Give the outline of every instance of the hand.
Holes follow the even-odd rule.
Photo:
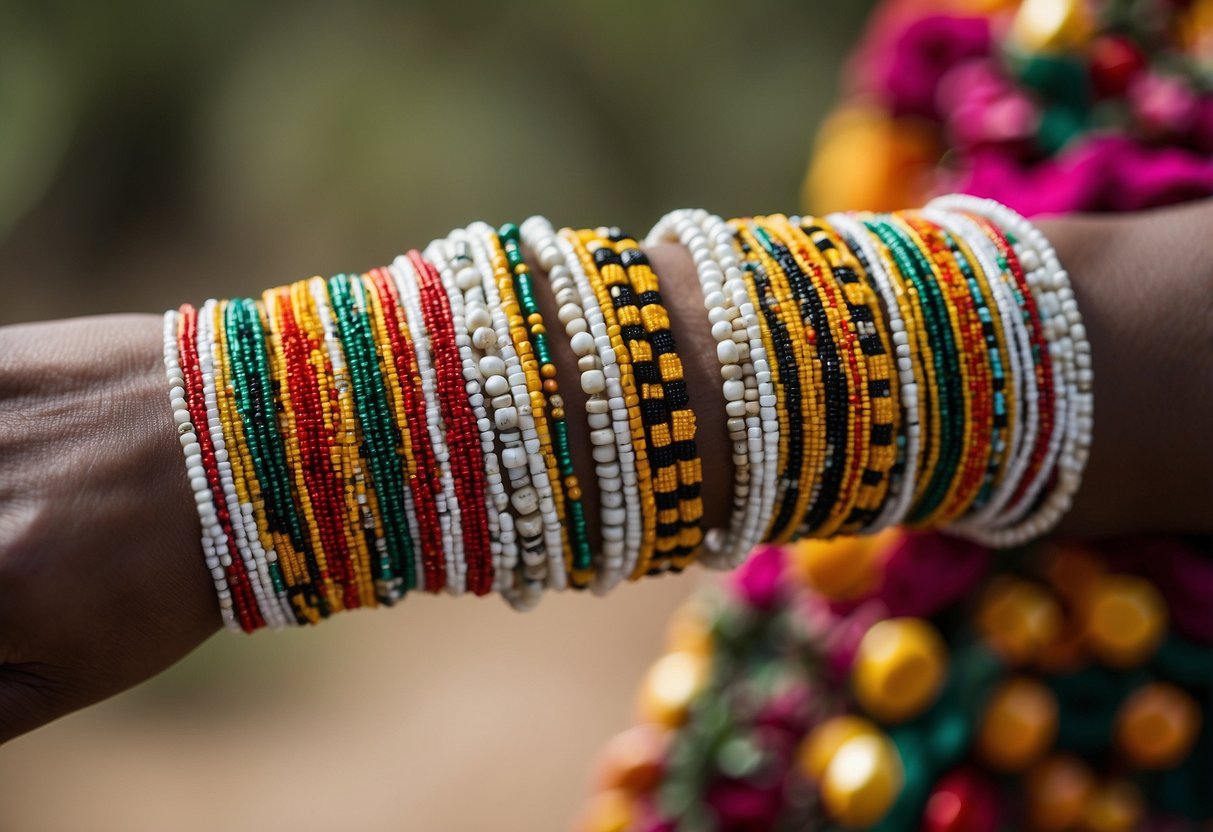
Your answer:
[[[161,355],[161,322],[157,316],[123,315],[0,328],[0,742],[139,683],[179,660],[219,628],[221,620],[200,551],[198,526],[168,405]]]

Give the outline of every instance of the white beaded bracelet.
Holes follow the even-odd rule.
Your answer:
[[[1041,316],[1054,358],[1064,382],[1066,406],[1059,430],[1058,448],[1050,475],[1052,488],[1027,516],[1016,517],[1016,525],[1006,530],[1010,536],[1018,527],[1034,537],[1046,533],[1068,511],[1073,495],[1077,491],[1089,452],[1093,429],[1093,404],[1090,347],[1069,279],[1052,246],[1039,229],[1023,217],[1005,206],[987,201],[986,206],[1015,237],[1021,259],[1036,277],[1041,293]]]
[[[227,446],[227,439],[219,416],[218,387],[215,377],[215,316],[218,311],[218,302],[210,298],[199,311],[197,326],[197,347],[203,382],[209,432],[214,450],[217,470],[232,533],[226,547],[216,545],[222,563],[225,548],[231,547],[242,560],[259,611],[268,626],[277,628],[283,626],[282,611],[268,572],[268,564],[262,550],[259,557],[250,540],[260,543],[255,527],[250,531],[236,491],[234,474]]]

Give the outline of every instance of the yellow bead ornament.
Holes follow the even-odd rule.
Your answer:
[[[612,789],[594,794],[574,827],[577,832],[628,832],[632,827],[633,819],[632,798],[627,792],[617,789]]]
[[[907,617],[887,619],[872,626],[861,640],[855,658],[851,681],[854,694],[864,711],[881,722],[891,724],[902,722],[920,714],[934,702],[945,679],[948,661],[946,647],[937,630],[925,620]]]
[[[262,314],[262,327],[269,341],[267,351],[271,364],[272,375],[280,384],[278,427],[283,440],[284,453],[291,481],[298,484],[302,469],[295,425],[295,416],[287,388],[286,360],[281,339],[279,303],[290,303],[289,291],[284,287],[263,292]],[[291,552],[296,556],[288,583],[292,587],[307,585],[311,580],[304,552],[297,552],[292,548]],[[297,612],[313,625],[321,620],[320,611],[306,600],[304,592],[293,596]],[[316,540],[314,518],[310,510],[306,489],[299,491],[300,511],[313,533],[309,536],[309,542]]]
[[[282,433],[301,512],[305,520],[305,527],[309,530],[313,556],[322,574],[327,574],[327,559],[305,477],[296,419],[287,379],[285,352],[279,343],[272,352],[278,360],[281,383],[279,403],[282,408]],[[291,315],[300,329],[305,329],[301,308],[311,301],[304,282],[298,282],[290,286],[267,290],[263,296],[268,310],[276,321],[276,331],[281,335],[284,316]],[[340,609],[340,599],[334,583],[329,578],[315,589],[324,596],[331,609]],[[314,361],[314,357],[309,355],[309,361]]]
[[[599,270],[586,244],[586,235],[592,236],[591,232],[576,232],[570,229],[562,229],[559,233],[573,248],[590,283],[603,315],[611,345],[616,357],[635,457],[637,485],[641,519],[642,533],[638,560],[631,574],[631,580],[637,580],[647,572],[655,541],[657,517],[651,470],[648,460],[644,426],[640,408],[640,397],[632,366],[631,354],[622,336],[621,325],[615,312],[609,285]]]
[[[821,779],[821,798],[823,807],[832,819],[846,828],[862,828],[871,826],[881,820],[895,801],[904,784],[904,770],[897,749],[888,738],[880,734],[864,734],[852,738],[843,743],[833,755]]]
[[[958,298],[968,297],[968,287],[945,280],[940,263],[933,257],[923,256],[931,271],[931,278],[937,285],[947,311],[949,324],[957,357],[956,364],[960,379],[959,387],[963,401],[962,412],[951,416],[960,419],[962,427],[960,445],[962,452],[956,463],[946,494],[932,513],[914,526],[923,529],[936,528],[951,519],[947,510],[955,501],[956,492],[962,481],[974,430],[973,408],[969,367],[964,359],[969,353],[965,345],[981,338],[980,331],[965,337],[966,328],[958,307]],[[898,214],[892,214],[889,219],[910,241],[912,245],[925,255],[929,247],[916,228]],[[933,436],[932,447],[938,447],[943,433]],[[929,469],[920,470],[920,478],[925,484],[931,477],[925,475]]]
[[[859,367],[857,390],[862,428],[862,441],[857,445],[851,465],[858,469],[853,497],[843,497],[838,508],[844,519],[836,531],[841,534],[855,534],[877,514],[889,490],[889,472],[897,460],[896,438],[900,429],[899,386],[896,382],[896,368],[892,356],[891,342],[875,292],[867,280],[863,266],[840,237],[827,223],[805,218],[798,227],[779,214],[767,219],[795,253],[807,252],[806,265],[814,266],[824,279],[832,279],[847,305],[845,324],[855,341],[852,350]],[[877,387],[887,390],[887,395],[873,395],[872,390]],[[865,342],[874,346],[865,349]]]
[[[831,761],[842,746],[851,739],[861,736],[881,736],[880,729],[868,719],[851,713],[830,718],[812,730],[807,739],[802,744],[798,753],[798,764],[801,770],[810,781],[819,782],[823,779]]]
[[[1009,42],[1025,52],[1063,53],[1078,50],[1090,40],[1095,28],[1095,23],[1088,3],[1083,0],[1023,0],[1013,20],[1009,35]]]
[[[805,247],[793,246],[793,256],[802,255],[798,263],[811,279],[823,306],[831,337],[847,382],[848,394],[854,404],[847,407],[846,445],[841,461],[844,468],[838,492],[824,521],[812,532],[815,537],[831,537],[839,533],[855,507],[861,485],[861,468],[866,462],[870,432],[871,414],[866,364],[858,339],[852,340],[852,320],[845,303],[846,295],[845,284],[836,279],[834,272],[813,243]]]
[[[1099,785],[1085,805],[1080,827],[1085,832],[1128,832],[1139,829],[1144,811],[1144,799],[1136,786],[1126,781],[1113,781]]]
[[[230,438],[226,442],[235,490],[240,503],[251,507],[257,528],[258,540],[266,555],[267,564],[279,563],[279,569],[288,587],[294,581],[299,582],[294,571],[298,564],[287,560],[300,557],[290,545],[288,536],[279,532],[270,532],[265,505],[248,443],[231,439],[245,436],[244,425],[235,401],[226,340],[222,335],[224,331],[223,321],[227,300],[220,300],[214,307],[213,332],[219,334],[214,343],[215,357],[214,366],[216,398],[219,417],[225,436]]]
[[[883,561],[890,547],[902,536],[896,529],[888,529],[874,536],[856,537],[839,537],[829,541],[802,539],[789,548],[788,556],[790,572],[806,585],[831,600],[844,601],[862,597],[875,589],[880,581]]]
[[[878,235],[871,235],[870,240],[893,287],[900,314],[912,353],[918,359],[911,362],[912,371],[919,399],[919,418],[921,437],[915,462],[916,482],[907,484],[914,489],[913,502],[920,500],[924,494],[929,478],[922,473],[930,470],[938,453],[941,431],[938,402],[939,388],[936,378],[934,355],[928,335],[922,301],[914,284],[903,275],[890,249]],[[871,218],[870,213],[855,216],[860,221]]]
[[[675,569],[682,570],[697,558],[702,539],[703,502],[698,492],[702,482],[702,462],[698,455],[686,460],[678,451],[693,448],[697,429],[697,420],[688,403],[684,406],[669,405],[669,422],[654,432],[661,440],[654,443],[659,447],[671,447],[675,452],[672,482],[664,467],[657,475],[661,487],[655,487],[655,493],[678,493],[677,509],[659,513],[658,524],[676,523],[678,529],[676,535],[657,539],[656,551],[669,559],[669,564]],[[678,355],[671,350],[653,354],[653,348],[663,333],[670,337],[671,322],[666,308],[658,302],[648,302],[638,307],[641,324],[651,341],[648,345],[651,360],[655,360],[661,384],[649,385],[651,398],[665,398],[665,385],[685,381],[684,368]],[[646,261],[631,261],[625,268],[635,301],[649,296],[660,297],[659,277]],[[618,236],[608,241],[616,254],[622,256],[630,250],[639,250],[638,242],[625,236]]]
[[[687,652],[672,652],[658,659],[649,670],[642,684],[638,706],[640,717],[644,720],[671,727],[677,727],[685,722],[691,704],[707,682],[710,665],[710,657]]]
[[[749,255],[767,278],[766,292],[773,300],[764,307],[773,312],[786,330],[801,396],[800,413],[789,413],[783,386],[776,386],[779,414],[787,413],[787,420],[796,420],[800,423],[804,445],[796,502],[785,526],[779,530],[773,526],[777,518],[772,514],[772,525],[767,532],[767,539],[784,544],[792,538],[808,506],[825,454],[824,433],[821,429],[824,402],[821,398],[818,363],[811,345],[811,327],[807,324],[784,271],[759,240],[750,222],[737,222],[733,225],[740,239],[749,248]],[[781,423],[779,453],[779,472],[782,480],[789,463],[788,432]],[[773,372],[778,363],[773,341],[768,353]],[[751,222],[763,227],[766,218],[756,217]]]

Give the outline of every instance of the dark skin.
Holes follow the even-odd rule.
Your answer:
[[[198,544],[198,524],[167,402],[161,358],[161,318],[154,315],[123,315],[0,327],[0,743],[126,689],[178,661],[219,629],[220,618]],[[1207,242],[1213,221],[1213,201],[1132,216],[1057,220],[1041,223],[1072,275],[1092,344],[1096,373],[1096,433],[1083,486],[1060,532],[1088,538],[1147,532],[1213,533],[1213,247]],[[696,413],[722,412],[713,348],[689,258],[676,246],[657,246],[648,252],[662,280]],[[704,500],[707,518],[729,516],[731,465],[722,421],[704,415],[698,437],[705,468]],[[582,404],[575,366],[560,338],[555,339],[569,413],[579,412]],[[570,425],[579,470],[591,470],[584,424],[573,418]],[[596,518],[597,496],[592,476],[583,479],[588,517]],[[554,317],[550,295],[541,295],[546,315]]]

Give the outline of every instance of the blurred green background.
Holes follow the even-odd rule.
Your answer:
[[[0,21],[0,323],[114,311],[157,311],[181,301],[246,293],[311,274],[366,269],[475,218],[499,222],[541,211],[560,225],[618,224],[640,233],[669,208],[692,204],[728,214],[794,209],[815,127],[835,97],[838,76],[870,3],[815,0],[626,0],[590,4],[571,0],[293,3],[48,0],[35,4],[2,0]],[[390,612],[344,616],[313,632],[217,638],[176,669],[137,690],[0,748],[0,830],[280,830],[285,829],[558,829],[567,827],[585,793],[595,748],[628,721],[636,680],[658,650],[666,617],[696,577],[626,588],[611,599],[556,598],[524,617],[493,601],[418,599]]]

